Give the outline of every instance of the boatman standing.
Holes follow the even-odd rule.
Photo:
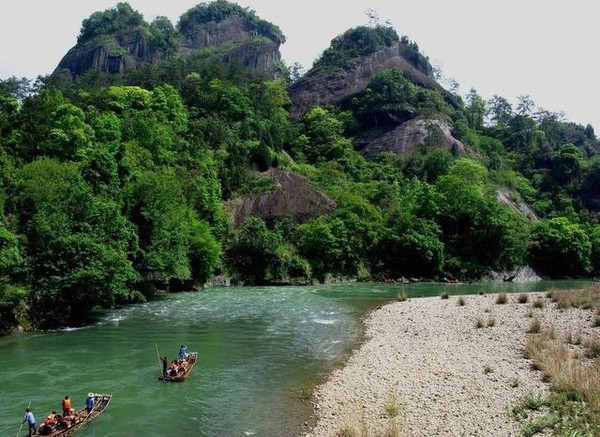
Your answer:
[[[90,392],[87,397],[86,400],[86,408],[88,416],[89,416],[90,412],[93,410],[95,401],[94,398],[94,394]]]
[[[159,357],[162,362],[162,366],[163,376],[167,376],[168,364],[167,356],[163,356],[165,357]]]
[[[36,423],[35,418],[29,407],[25,409],[26,413],[24,417],[23,423],[27,422],[29,427],[29,437],[36,433]]]
[[[181,345],[179,352],[179,355],[180,359],[185,360],[187,359],[187,346],[185,345]]]

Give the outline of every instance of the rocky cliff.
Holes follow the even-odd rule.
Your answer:
[[[66,72],[73,78],[92,70],[97,70],[105,73],[118,74],[123,74],[127,71],[141,68],[154,60],[149,49],[149,35],[147,29],[137,27],[125,31],[92,39],[81,44],[78,44],[67,52],[58,65],[55,72]]]
[[[233,12],[227,17],[208,21],[188,23],[184,30],[177,31],[177,41],[171,51],[170,56],[181,56],[188,58],[204,48],[217,48],[221,61],[228,65],[237,64],[257,71],[270,77],[277,76],[276,62],[281,58],[279,49],[281,41],[277,38],[270,38],[262,33],[259,25],[246,17]],[[148,24],[115,32],[101,34],[79,43],[64,56],[53,74],[65,74],[72,79],[89,71],[123,75],[129,71],[138,70],[165,59],[164,51],[153,50]]]
[[[264,174],[272,177],[277,181],[274,189],[258,195],[240,198],[232,205],[230,217],[233,225],[238,228],[248,216],[256,215],[268,222],[286,217],[291,217],[299,222],[331,212],[335,206],[335,202],[323,193],[313,188],[305,177],[287,170],[275,169],[270,169]]]
[[[450,98],[450,94],[438,84],[431,74],[432,69],[428,61],[421,55],[415,52],[402,42],[398,42],[389,47],[385,47],[368,56],[356,58],[349,61],[344,67],[338,68],[317,67],[311,70],[288,89],[292,102],[290,109],[291,118],[297,120],[312,107],[316,105],[326,107],[340,102],[355,94],[364,91],[372,78],[376,73],[393,68],[399,68],[408,79],[421,86],[439,90]]]
[[[355,146],[360,153],[368,159],[373,159],[379,154],[383,152],[392,152],[398,154],[407,156],[413,153],[423,146],[429,145],[447,150],[456,155],[462,155],[466,152],[464,144],[453,136],[448,125],[443,121],[436,119],[425,119],[417,118],[403,123],[394,129],[377,138],[368,140],[357,140]]]

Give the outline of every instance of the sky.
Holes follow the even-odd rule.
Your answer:
[[[407,35],[445,76],[454,79],[460,86],[457,92],[464,96],[473,87],[485,99],[499,94],[515,104],[518,96],[529,95],[538,107],[554,112],[564,112],[566,119],[585,125],[590,123],[600,135],[600,61],[597,45],[600,41],[600,27],[595,2],[590,0],[505,0],[501,1],[473,0],[240,0],[235,2],[255,11],[258,16],[279,26],[288,41],[281,47],[282,57],[287,66],[299,61],[307,71],[334,37],[355,26],[369,24],[367,10],[375,11],[381,23],[389,22],[399,35]],[[32,78],[51,73],[68,50],[75,45],[82,21],[93,13],[117,6],[118,0],[4,0],[0,7],[0,80],[12,76]],[[202,1],[198,0],[128,0],[129,5],[141,12],[148,23],[160,15],[168,17],[175,25],[181,14]]]

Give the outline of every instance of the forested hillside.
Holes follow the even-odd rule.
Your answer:
[[[286,41],[278,28],[237,5],[222,0],[198,6],[183,14],[177,28],[163,18],[149,24],[125,3],[84,20],[77,49],[92,40],[101,42],[133,28],[147,31],[155,51],[134,66],[105,71],[96,64],[68,79],[61,72],[33,81],[14,78],[0,81],[0,329],[53,327],[86,323],[93,309],[149,300],[158,289],[173,291],[202,286],[215,275],[224,275],[244,284],[322,281],[332,278],[375,280],[405,277],[460,280],[473,279],[531,264],[540,273],[555,277],[599,275],[600,269],[600,145],[591,126],[576,125],[538,107],[525,95],[515,107],[500,95],[486,101],[473,90],[464,99],[439,87],[417,45],[385,25],[357,27],[336,38],[304,78],[298,79],[291,68],[272,58],[278,73],[232,56],[234,43],[194,49],[182,55],[179,42],[193,37],[187,31],[195,25],[219,28],[219,23],[249,23],[263,30],[242,33],[255,44]],[[349,75],[360,60],[392,49],[397,50],[408,63],[382,69],[368,79],[364,87],[340,98],[306,105],[313,86],[305,81],[323,75]],[[280,190],[280,199],[302,198],[326,208],[280,207],[276,216],[266,208],[236,221],[235,204]],[[290,118],[294,89],[302,91],[302,107]],[[412,133],[411,147],[394,147]],[[128,57],[113,46],[117,57],[126,63]]]

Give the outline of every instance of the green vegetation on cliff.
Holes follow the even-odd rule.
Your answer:
[[[238,16],[246,18],[249,22],[256,26],[257,32],[279,43],[285,43],[285,37],[279,27],[265,20],[259,18],[253,10],[238,5],[224,0],[217,0],[210,3],[201,3],[184,13],[180,18],[178,25],[179,31],[184,34],[191,30],[195,24],[214,22],[220,22],[233,16]]]
[[[210,48],[185,60],[176,57],[125,77],[89,72],[89,76],[61,88],[48,77],[39,89],[15,78],[0,82],[0,330],[20,325],[44,328],[85,323],[94,307],[107,307],[149,299],[157,289],[179,290],[204,285],[214,274],[224,274],[249,285],[318,280],[334,277],[373,279],[408,277],[470,279],[528,264],[545,273],[560,276],[583,276],[600,274],[600,171],[599,144],[591,126],[582,127],[538,108],[524,96],[516,108],[497,95],[487,103],[473,90],[463,102],[449,104],[442,92],[415,85],[398,69],[376,73],[364,91],[330,108],[314,106],[297,122],[289,121],[286,79],[270,80],[243,67],[210,60]],[[255,195],[274,188],[274,180],[260,173],[275,166],[305,175],[312,186],[335,201],[335,210],[322,216],[274,218],[252,216],[235,230],[223,205],[246,195]],[[407,156],[385,151],[368,161],[354,149],[355,139],[376,139],[403,123],[421,119],[442,121],[452,128],[452,134],[465,145],[466,152],[445,148],[437,130]],[[392,28],[360,28],[336,38],[319,61],[337,65],[350,58],[368,55],[399,40]],[[80,39],[139,25],[140,16],[124,3],[109,12],[95,14],[83,24]],[[196,20],[217,20],[243,9],[219,1],[189,10],[178,26],[187,26]],[[156,46],[167,51],[173,42],[174,28],[158,18],[150,27]],[[519,212],[530,205],[531,215]],[[500,191],[510,202],[498,200]],[[275,26],[264,31],[277,33]]]

